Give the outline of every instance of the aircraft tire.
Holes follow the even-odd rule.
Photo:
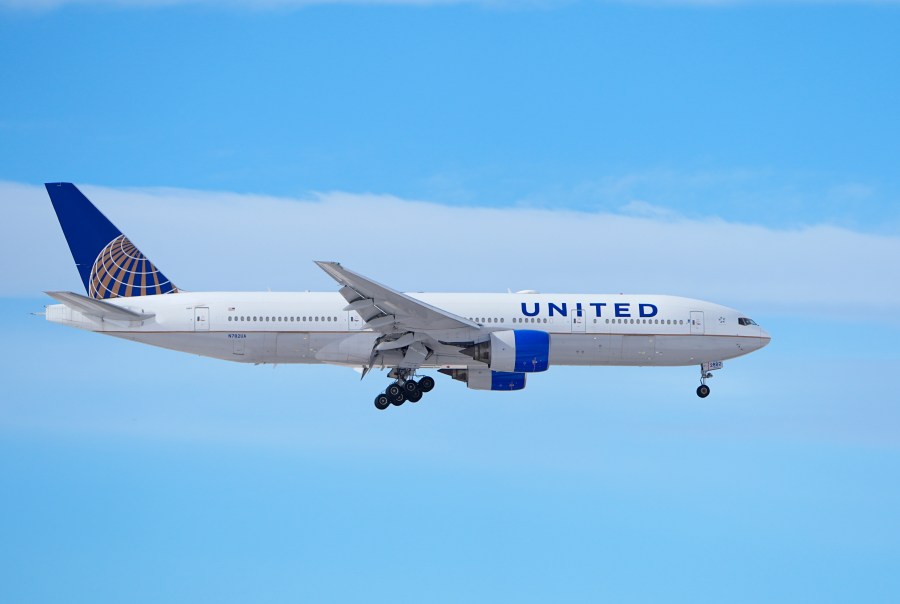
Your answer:
[[[391,403],[396,406],[402,405],[407,399],[405,393],[401,390],[397,395],[391,398]]]
[[[391,402],[387,395],[382,393],[378,395],[375,399],[374,403],[376,408],[380,410],[385,410],[390,406]]]
[[[408,395],[412,394],[412,393],[420,391],[419,384],[414,380],[411,379],[406,381],[403,385],[404,392]]]
[[[429,376],[423,376],[418,382],[419,389],[424,393],[430,392],[435,386],[435,382],[433,378]]]
[[[704,384],[698,387],[696,392],[698,397],[702,398],[706,398],[710,393],[710,387]]]
[[[422,399],[423,395],[422,391],[418,390],[417,392],[411,393],[407,395],[407,400],[412,403],[417,403]]]
[[[385,393],[389,398],[394,399],[403,392],[402,387],[396,381],[386,388]]]

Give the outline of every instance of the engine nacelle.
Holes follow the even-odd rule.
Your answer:
[[[483,390],[522,390],[525,386],[527,376],[523,373],[493,371],[489,369],[468,368],[470,369],[439,369],[440,372],[450,376],[456,380],[465,382],[470,389]]]
[[[534,330],[505,330],[490,332],[490,339],[467,348],[460,352],[488,365],[492,370],[500,372],[539,372],[547,370],[549,366],[549,356],[550,336],[546,332]]]

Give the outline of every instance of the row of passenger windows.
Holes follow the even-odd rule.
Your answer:
[[[606,324],[648,324],[683,325],[685,320],[657,319],[610,319],[608,318],[604,320]],[[524,317],[526,318],[513,318],[512,323],[548,323],[548,318]],[[504,318],[484,318],[470,317],[470,321],[479,322],[482,324],[497,323],[504,323]],[[594,318],[593,323],[598,323],[598,319]]]
[[[338,322],[338,317],[326,316],[275,316],[236,316],[228,315],[228,321],[253,322],[328,322]]]
[[[229,315],[227,321],[255,322],[337,322],[339,317],[326,316],[235,316]],[[658,319],[612,319],[606,318],[605,324],[649,324],[684,325],[684,320]],[[548,318],[525,317],[525,318],[512,318],[512,323],[548,323]],[[487,318],[469,317],[471,321],[483,324],[498,323],[504,323],[504,318]],[[597,323],[598,319],[594,318],[592,322]]]
[[[684,320],[658,319],[619,319],[605,319],[605,323],[622,324],[654,324],[677,325],[684,325]],[[594,323],[598,323],[598,320],[594,318]]]

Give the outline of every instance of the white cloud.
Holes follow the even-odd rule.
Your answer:
[[[318,193],[302,199],[175,189],[115,189],[83,185],[82,190],[181,288],[193,290],[331,290],[335,284],[312,264],[312,260],[334,260],[400,289],[434,291],[501,291],[531,288],[543,291],[666,293],[709,299],[754,313],[815,314],[858,318],[900,307],[900,286],[893,277],[900,252],[900,237],[874,235],[826,225],[784,230],[727,222],[719,219],[697,220],[651,214],[642,216],[546,209],[454,207],[378,194]],[[0,296],[33,296],[46,289],[82,288],[44,188],[0,181],[0,203],[5,219],[0,245]]]
[[[674,219],[678,218],[678,214],[673,210],[640,200],[632,200],[620,208],[620,211],[625,214],[641,217],[660,219]]]

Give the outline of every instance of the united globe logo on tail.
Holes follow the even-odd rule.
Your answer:
[[[177,293],[177,289],[140,251],[128,238],[120,234],[103,248],[92,266],[89,283],[89,296],[96,299],[103,299]]]

